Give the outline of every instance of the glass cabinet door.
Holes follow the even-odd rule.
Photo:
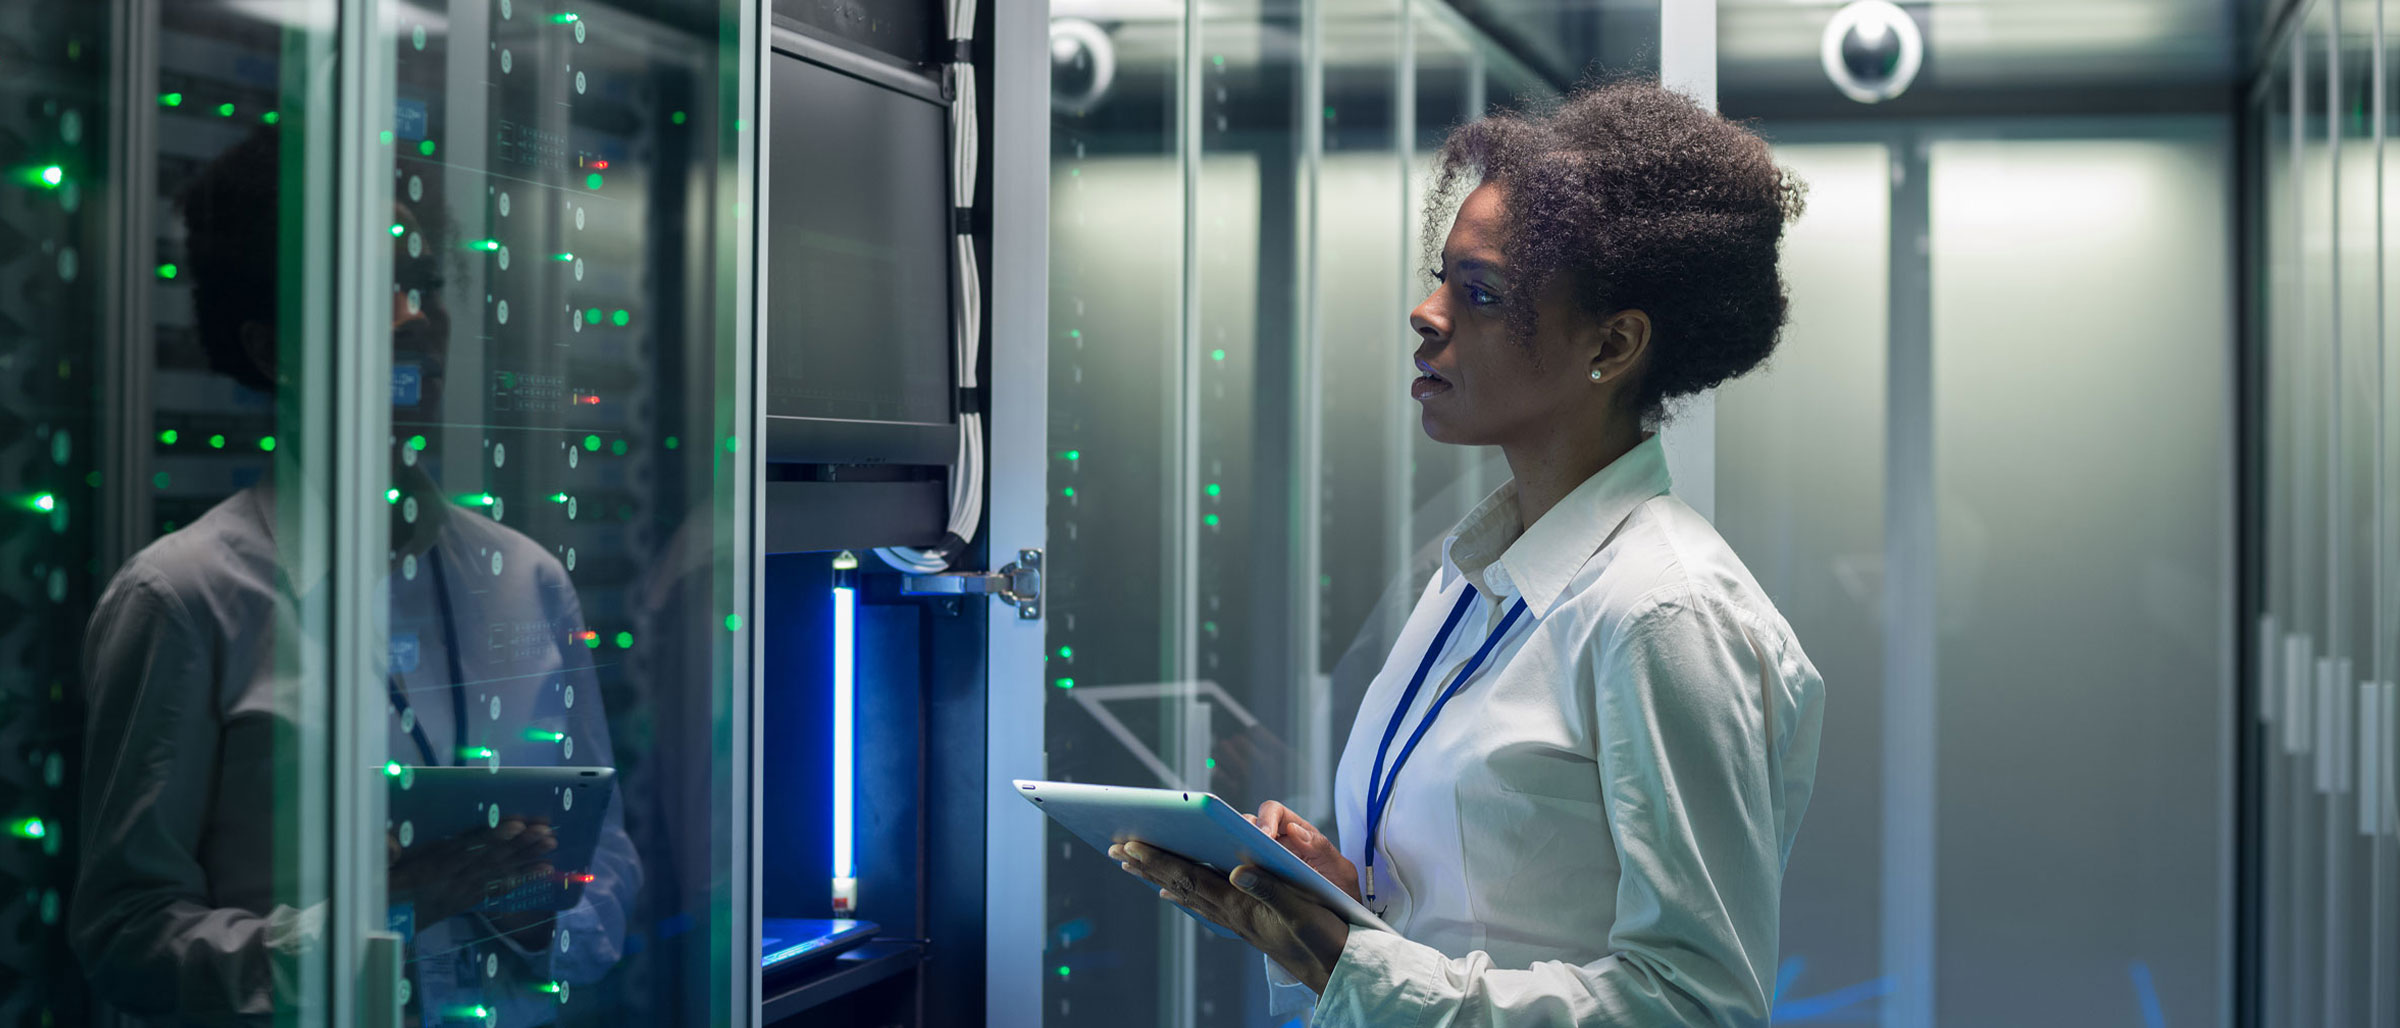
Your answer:
[[[556,0],[459,0],[390,12],[391,120],[369,181],[389,185],[370,230],[389,248],[384,297],[389,380],[387,430],[374,448],[373,527],[389,536],[372,599],[387,653],[376,694],[388,928],[402,944],[398,997],[408,1024],[717,1024],[733,1018],[727,948],[736,928],[728,878],[736,819],[729,703],[747,654],[734,562],[748,553],[737,489],[751,466],[738,431],[742,309],[720,284],[740,279],[745,264],[721,215],[740,199],[726,84],[740,58],[720,33],[739,8],[711,1],[608,5]]]
[[[0,621],[0,903],[20,929],[0,939],[0,1025],[216,1022],[385,1025],[718,1024],[750,1017],[746,769],[753,460],[749,115],[757,3],[711,0],[585,5],[558,0],[199,0],[70,4],[0,1]]]

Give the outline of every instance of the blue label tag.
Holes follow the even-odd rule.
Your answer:
[[[387,929],[400,937],[403,948],[413,945],[415,926],[413,903],[397,903],[390,906],[387,913]]]
[[[394,132],[399,138],[411,140],[423,139],[427,133],[427,106],[423,101],[400,99],[395,104]]]
[[[420,401],[422,378],[420,366],[413,364],[395,364],[392,369],[391,390],[391,402],[394,407],[401,408],[415,407]]]
[[[391,635],[389,646],[390,651],[389,658],[392,670],[401,674],[413,673],[419,666],[421,653],[417,634],[412,632],[396,632]]]

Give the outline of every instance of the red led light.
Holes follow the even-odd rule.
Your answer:
[[[596,880],[596,875],[589,873],[583,873],[573,876],[575,880],[581,883],[590,883]]]
[[[600,402],[600,398],[596,395],[586,395],[581,401],[588,405],[596,405]]]
[[[588,640],[597,638],[598,633],[594,630],[586,630],[580,634],[582,638]]]
[[[605,170],[610,166],[610,162],[605,159],[599,159],[594,162],[592,166],[597,170]]]

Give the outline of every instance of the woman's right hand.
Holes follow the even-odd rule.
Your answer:
[[[1278,802],[1264,802],[1256,815],[1243,815],[1263,832],[1283,845],[1320,874],[1335,884],[1355,900],[1360,899],[1359,874],[1353,862],[1344,857],[1331,839],[1308,821]]]

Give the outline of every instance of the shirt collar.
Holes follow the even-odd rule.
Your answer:
[[[1531,527],[1523,526],[1514,481],[1504,484],[1461,520],[1444,542],[1444,588],[1450,588],[1462,576],[1488,596],[1522,596],[1535,617],[1546,616],[1587,561],[1641,503],[1670,491],[1661,435],[1653,434],[1580,484]]]

